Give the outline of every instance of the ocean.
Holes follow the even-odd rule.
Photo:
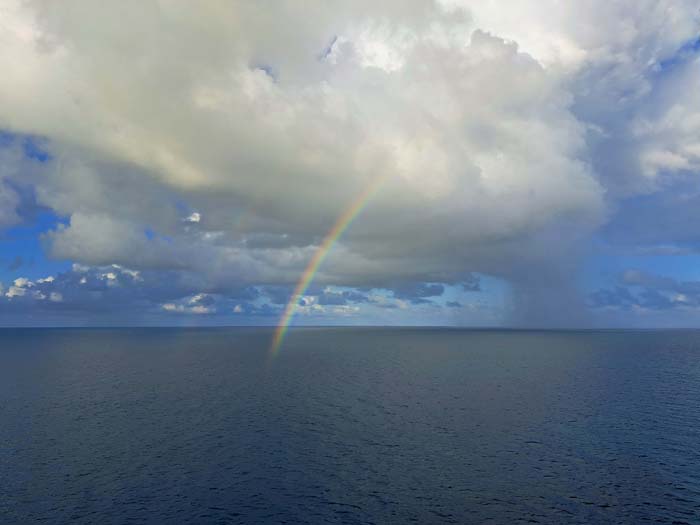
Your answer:
[[[267,358],[273,330],[265,328],[165,329],[0,329],[0,523],[469,523],[700,523],[700,331],[539,331],[400,328],[292,328],[275,360]]]

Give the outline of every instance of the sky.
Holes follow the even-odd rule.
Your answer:
[[[696,0],[519,0],[423,0],[270,2],[126,0],[121,2],[0,0],[0,326],[231,325],[276,325],[293,300],[292,324],[498,326],[543,328],[700,327],[700,12]],[[314,261],[321,262],[300,297],[292,295]]]

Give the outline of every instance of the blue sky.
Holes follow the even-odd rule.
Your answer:
[[[671,327],[700,325],[700,93],[700,15],[694,2],[653,0],[574,4],[529,0],[510,6],[466,0],[417,0],[337,4],[313,1],[305,8],[223,2],[208,9],[127,1],[119,6],[72,0],[62,10],[46,3],[10,1],[2,8],[4,27],[0,64],[6,79],[0,87],[0,326],[165,325],[276,325],[299,279],[339,217],[380,177],[382,185],[331,249],[296,309],[295,324],[581,327]]]

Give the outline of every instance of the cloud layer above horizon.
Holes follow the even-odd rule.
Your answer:
[[[529,0],[506,6],[502,2],[462,0],[323,1],[298,3],[148,1],[100,2],[69,0],[59,3],[1,0],[0,15],[0,228],[7,238],[45,212],[55,219],[36,233],[43,257],[69,266],[30,279],[8,243],[0,309],[11,323],[90,323],[93,319],[136,322],[197,322],[209,316],[226,323],[274,323],[299,276],[339,214],[378,177],[386,182],[328,256],[299,310],[311,322],[538,325],[645,324],[645,312],[662,325],[681,309],[686,323],[694,322],[696,276],[688,272],[700,245],[698,173],[700,167],[700,15],[695,1],[566,2]],[[655,290],[657,295],[624,295],[629,286]],[[591,257],[606,267],[591,278]]]

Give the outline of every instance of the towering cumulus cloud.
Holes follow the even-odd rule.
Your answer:
[[[680,225],[665,238],[618,235],[635,210],[629,204],[640,197],[667,202],[686,188],[700,165],[698,76],[698,9],[695,1],[669,0],[564,2],[531,0],[514,3],[449,0],[261,2],[63,1],[0,1],[0,127],[4,130],[0,171],[0,228],[21,223],[22,188],[31,188],[34,202],[62,219],[41,234],[47,255],[74,263],[90,275],[102,275],[111,264],[141,274],[141,280],[125,277],[135,302],[175,313],[216,311],[216,304],[188,303],[200,293],[213,294],[232,314],[247,311],[279,315],[287,297],[326,233],[346,207],[379,176],[386,182],[329,254],[301,308],[322,312],[324,296],[359,297],[333,307],[338,315],[350,315],[364,306],[408,308],[435,301],[404,292],[434,286],[466,290],[478,274],[512,288],[514,322],[532,324],[575,324],[585,318],[586,301],[576,282],[593,240],[642,246],[694,243]],[[80,284],[80,272],[71,270],[59,277],[63,305]],[[177,277],[176,295],[144,297],[145,290],[161,290],[165,274]],[[42,150],[40,162],[20,142],[28,136]]]

